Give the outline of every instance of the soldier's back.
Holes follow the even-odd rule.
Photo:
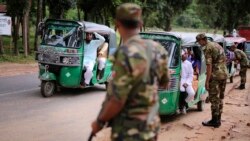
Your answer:
[[[223,80],[227,78],[226,60],[226,56],[223,48],[217,43],[208,41],[208,43],[204,52],[207,60],[206,59],[207,64],[211,64],[212,66],[212,79],[221,80]]]
[[[156,72],[152,74],[151,70],[152,60],[156,59],[156,64],[162,63],[162,59],[161,61],[156,58],[160,52],[161,48],[155,45],[160,45],[152,41],[143,40],[139,36],[135,36],[131,38],[119,48],[115,55],[115,60],[114,71],[118,72],[114,79],[115,86],[112,88],[115,90],[120,90],[116,92],[118,97],[126,101],[123,109],[112,122],[112,134],[113,139],[119,140],[118,138],[122,136],[124,140],[125,139],[130,139],[133,141],[147,140],[155,136],[159,129],[160,122],[159,118],[157,114],[151,120],[149,126],[148,121],[148,116],[154,106],[158,103],[157,83],[158,82],[154,81],[157,76]],[[167,68],[160,70],[160,66],[156,65],[154,70],[159,72],[163,70],[167,72]],[[166,62],[163,66],[167,67]],[[166,61],[168,59],[165,57]],[[167,55],[163,53],[165,56]],[[164,81],[167,82],[168,80]],[[125,85],[123,84],[128,83]]]
[[[238,60],[240,61],[240,65],[245,66],[249,65],[248,64],[248,60],[247,56],[242,50],[238,49],[235,50],[235,55],[237,58],[241,58]]]

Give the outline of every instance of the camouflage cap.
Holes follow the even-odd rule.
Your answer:
[[[201,39],[206,39],[208,37],[204,34],[206,33],[199,33],[196,37],[196,41],[203,40]]]
[[[141,21],[141,17],[142,11],[140,6],[136,4],[132,3],[124,3],[117,7],[116,12],[116,19],[122,20],[126,20]]]

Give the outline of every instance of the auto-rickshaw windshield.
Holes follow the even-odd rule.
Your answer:
[[[43,45],[46,45],[60,47],[71,47],[78,48],[80,45],[80,40],[77,39],[77,28],[76,26],[72,26],[58,25],[48,24],[45,29],[45,31],[42,42]]]
[[[170,55],[170,54],[174,48],[176,44],[177,43],[168,40],[156,39],[154,40],[158,42],[166,49],[166,52],[167,50],[169,57]]]

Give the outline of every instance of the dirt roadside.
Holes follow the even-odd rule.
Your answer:
[[[211,116],[210,104],[206,104],[204,112],[198,112],[196,107],[192,107],[188,111],[186,115],[176,115],[167,117],[166,122],[162,123],[161,130],[159,136],[158,141],[250,141],[250,83],[250,79],[247,78],[246,90],[238,90],[234,88],[238,86],[240,79],[238,75],[234,79],[234,83],[227,83],[225,94],[223,114],[222,115],[222,125],[220,128],[206,127],[202,126],[201,122],[205,120],[210,120]],[[110,127],[98,133],[96,138],[94,138],[94,141],[111,141],[108,137],[110,134]],[[248,78],[250,77],[250,68],[247,73]]]
[[[25,74],[34,73],[38,72],[38,64],[36,63],[29,64],[25,64],[9,63],[0,63],[0,77],[13,76],[17,75],[21,75]]]
[[[222,118],[222,126],[219,128],[202,127],[201,122],[210,119],[210,104],[206,104],[204,112],[198,112],[194,106],[188,111],[187,115],[178,115],[169,117],[166,122],[162,124],[161,133],[160,133],[158,141],[230,141],[250,141],[250,78],[250,70],[249,68],[247,74],[248,78],[245,90],[238,90],[234,89],[239,82],[239,76],[234,78],[234,84],[227,83],[224,102],[224,108]],[[4,63],[0,63],[0,77],[4,77],[11,76],[20,75],[38,72],[38,65],[34,63],[35,64],[24,64]],[[109,135],[111,129],[106,129],[98,134],[98,137],[93,140],[97,141],[109,141],[107,135]]]
[[[245,90],[233,89],[238,86],[240,79],[239,75],[234,78],[234,83],[227,83],[225,94],[223,110],[222,119],[222,125],[220,128],[216,128],[206,127],[202,126],[201,122],[205,120],[210,120],[211,116],[210,104],[206,104],[205,110],[202,112],[198,112],[195,107],[194,107],[188,111],[187,115],[180,115],[176,116],[168,122],[162,125],[162,131],[159,137],[159,141],[230,141],[250,141],[250,82],[250,68],[247,73],[248,77]]]

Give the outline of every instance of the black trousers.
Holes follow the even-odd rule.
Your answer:
[[[185,92],[180,92],[179,101],[179,109],[183,109],[184,107],[188,108],[188,105],[186,101],[184,100],[187,98],[188,94]]]

